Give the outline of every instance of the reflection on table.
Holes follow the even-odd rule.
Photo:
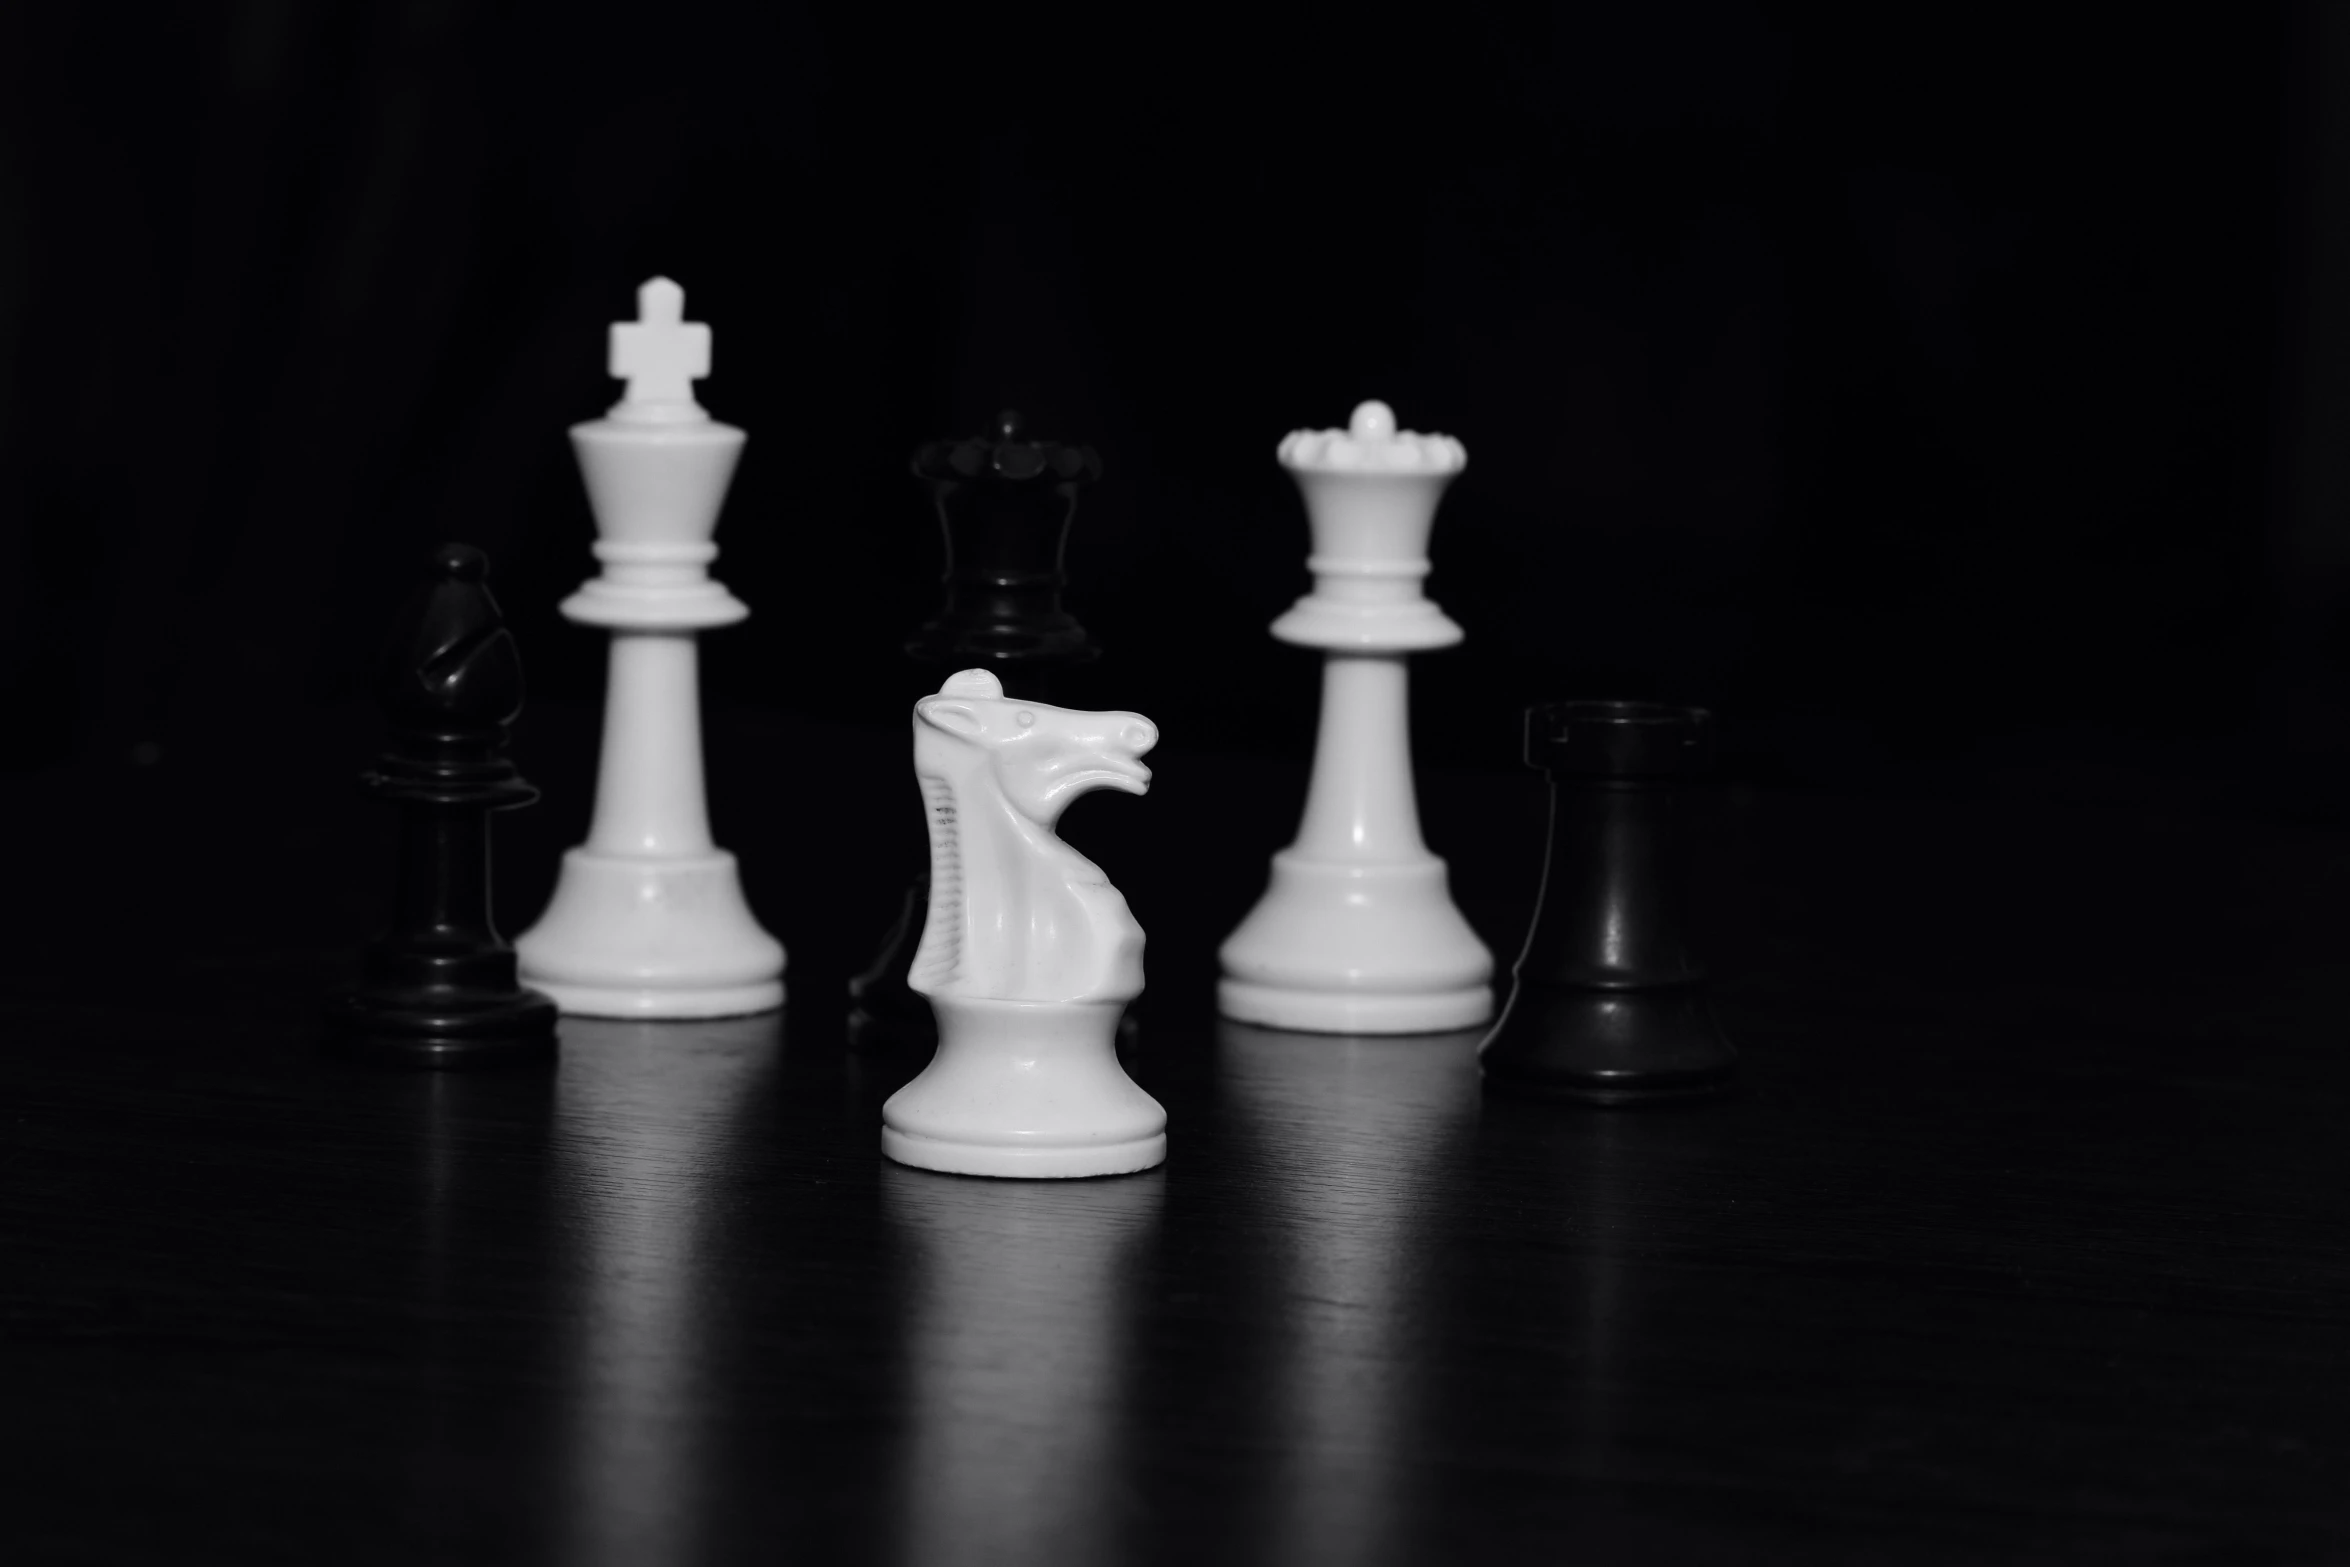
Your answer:
[[[780,1014],[685,1023],[565,1019],[555,1094],[555,1184],[568,1208],[562,1221],[576,1232],[581,1285],[567,1330],[571,1401],[564,1537],[556,1558],[585,1567],[696,1560],[699,1524],[714,1511],[713,1412],[726,1404],[724,1213],[740,1199],[741,1145],[757,1135],[749,1121],[778,1071],[783,1035]]]
[[[1217,1031],[1218,1088],[1244,1159],[1262,1166],[1266,1208],[1283,1232],[1275,1291],[1283,1306],[1267,1398],[1277,1420],[1266,1501],[1273,1515],[1265,1561],[1377,1561],[1398,1544],[1411,1491],[1403,1472],[1428,1388],[1428,1351],[1441,1301],[1428,1259],[1438,1235],[1446,1169],[1475,1131],[1480,1085],[1474,1051],[1482,1029],[1434,1035],[1366,1037],[1287,1033],[1223,1021]]]
[[[1163,1170],[1091,1180],[1015,1181],[945,1175],[886,1164],[881,1169],[882,1210],[899,1247],[904,1431],[896,1472],[895,1559],[910,1566],[1122,1559],[1117,1530],[1130,1452],[1129,1350],[1166,1187]]]

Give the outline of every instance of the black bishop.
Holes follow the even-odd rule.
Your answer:
[[[504,754],[507,730],[523,703],[520,657],[486,584],[488,561],[479,549],[451,543],[434,552],[431,579],[410,601],[379,666],[378,695],[391,729],[388,749],[361,779],[368,792],[400,809],[398,879],[390,928],[364,952],[360,984],[330,1008],[327,1046],[338,1055],[434,1069],[553,1059],[558,1009],[549,998],[518,983],[514,951],[498,935],[490,917],[490,812],[525,805],[538,796]]]

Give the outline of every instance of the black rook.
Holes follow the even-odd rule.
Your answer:
[[[489,812],[530,803],[538,795],[504,754],[506,731],[523,702],[519,653],[486,586],[487,559],[477,548],[452,544],[435,551],[432,581],[412,599],[381,664],[378,692],[390,725],[390,747],[362,780],[369,792],[400,807],[396,903],[389,931],[365,951],[358,990],[339,998],[329,1015],[329,1047],[337,1053],[386,1063],[439,1068],[553,1058],[557,1009],[549,998],[518,983],[514,951],[499,938],[491,921]]]
[[[1716,1024],[1702,989],[1702,971],[1686,948],[1678,787],[1711,763],[1712,717],[1703,709],[1631,702],[1571,701],[1536,706],[1527,712],[1526,761],[1550,778],[1550,819],[1546,865],[1537,907],[1504,1014],[1480,1049],[1486,1078],[1498,1088],[1600,1104],[1623,1104],[1696,1097],[1720,1091],[1734,1070],[1735,1052]]]

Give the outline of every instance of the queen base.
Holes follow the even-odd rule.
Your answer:
[[[565,1014],[606,1018],[683,1019],[746,1015],[772,1010],[783,1004],[783,947],[759,925],[742,897],[734,855],[723,850],[681,859],[638,859],[575,848],[566,854],[556,894],[541,921],[515,941],[523,982],[551,996]]]
[[[1394,1035],[1444,1032],[1483,1025],[1492,1015],[1491,989],[1483,985],[1439,993],[1386,994],[1362,990],[1309,991],[1254,984],[1226,978],[1218,986],[1218,1014],[1228,1020],[1286,1031],[1354,1035]]]
[[[1115,1040],[1123,1002],[1049,1003],[931,996],[939,1027],[939,1046],[926,1069],[883,1106],[882,1152],[898,1163],[951,1173],[1010,1178],[1064,1178],[1116,1175],[1152,1168],[1166,1159],[1166,1113],[1156,1100],[1129,1079],[1116,1057]]]
[[[1403,862],[1351,865],[1308,859],[1291,850],[1274,855],[1267,893],[1220,950],[1219,1011],[1231,1020],[1288,1030],[1354,1034],[1430,1033],[1472,1027],[1489,1021],[1493,1011],[1491,955],[1449,899],[1445,864],[1434,856]]]

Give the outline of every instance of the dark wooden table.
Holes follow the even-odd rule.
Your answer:
[[[344,785],[367,751],[363,721],[330,714],[257,784],[245,750],[16,780],[8,806],[21,834],[0,1010],[0,1390],[0,1558],[10,1562],[1331,1562],[2340,1562],[2350,1543],[2350,837],[2253,823],[1998,800],[1894,803],[1732,792],[1705,819],[1707,933],[1747,1081],[1734,1102],[1658,1114],[1547,1109],[1482,1094],[1470,1035],[1380,1040],[1278,1035],[1207,1016],[1211,954],[1295,817],[1299,770],[1168,752],[1153,799],[1081,806],[1071,831],[1126,889],[1152,936],[1150,993],[1132,1069],[1171,1109],[1173,1155],[1162,1171],[1109,1181],[1019,1184],[890,1167],[875,1152],[879,1101],[920,1063],[845,1043],[840,983],[888,919],[904,863],[874,845],[919,835],[909,790],[849,799],[811,755],[891,766],[904,737],[721,714],[711,739],[719,824],[794,961],[788,1015],[701,1025],[567,1024],[555,1071],[424,1077],[336,1068],[312,1054],[311,1018],[383,894],[383,827]],[[1537,779],[1429,777],[1423,806],[1472,918],[1510,954],[1539,868]],[[553,713],[524,752],[551,799],[500,826],[508,928],[530,914],[584,816],[594,715]]]

